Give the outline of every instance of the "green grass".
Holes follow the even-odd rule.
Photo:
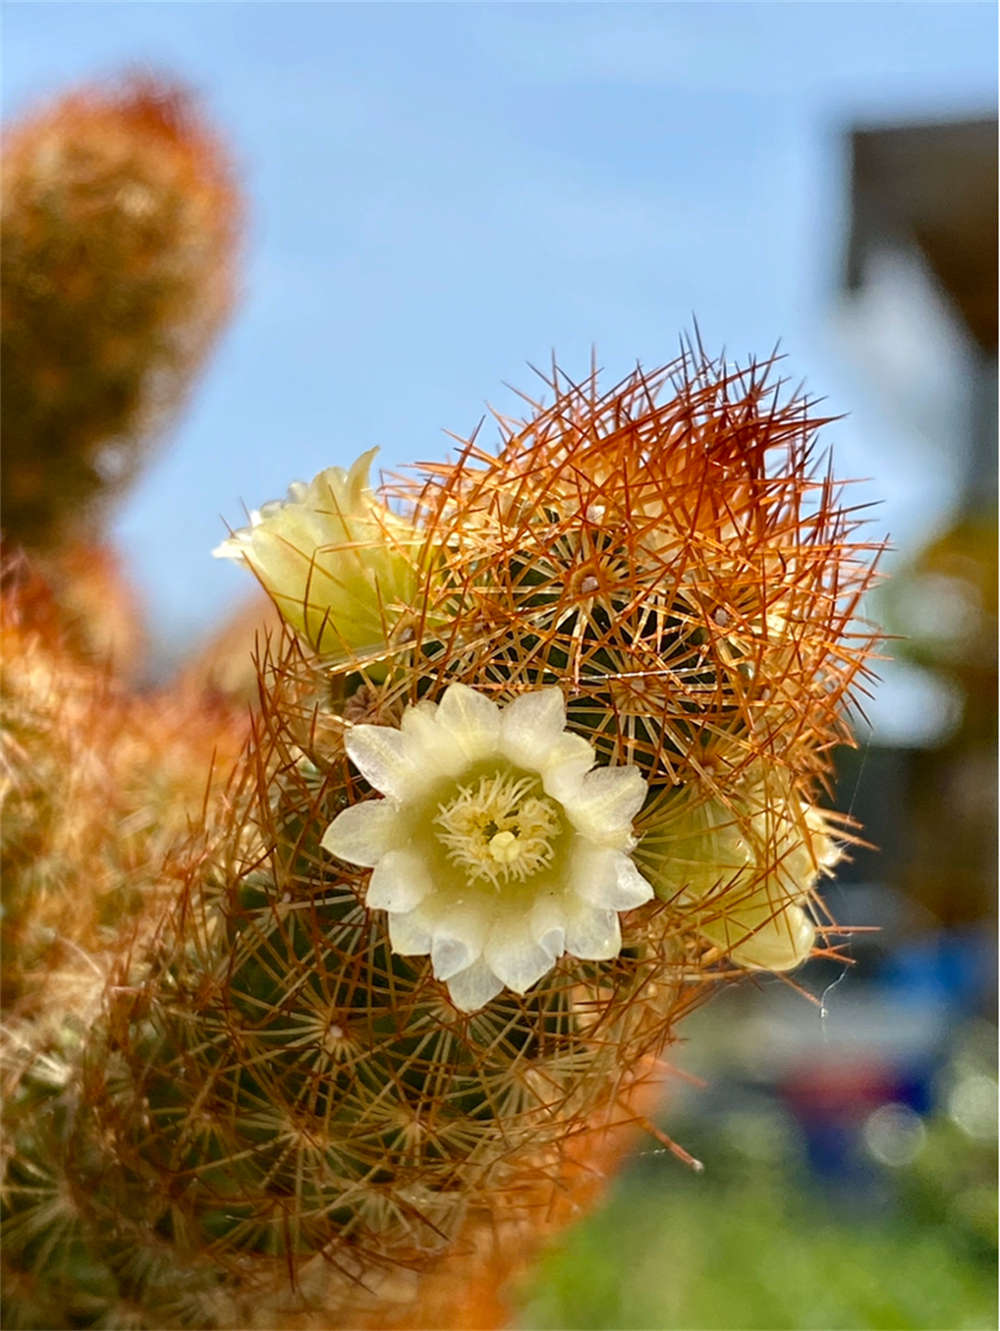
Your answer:
[[[810,1183],[794,1154],[767,1159],[766,1132],[743,1154],[725,1142],[704,1143],[709,1170],[694,1177],[668,1159],[629,1173],[602,1210],[576,1228],[546,1255],[521,1293],[518,1327],[535,1330],[629,1328],[633,1331],[868,1331],[977,1331],[997,1325],[995,1232],[988,1215],[995,1172],[990,1150],[971,1142],[950,1123],[932,1123],[924,1155],[901,1173],[873,1165],[875,1191],[896,1199],[883,1207],[854,1205],[849,1194],[834,1200]],[[980,1207],[956,1205],[956,1185],[965,1179]]]

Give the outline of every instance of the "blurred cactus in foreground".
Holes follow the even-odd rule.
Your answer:
[[[8,538],[33,550],[93,537],[107,501],[131,480],[148,450],[183,401],[233,302],[239,202],[225,152],[196,116],[190,97],[173,86],[139,78],[114,89],[94,87],[70,95],[7,129],[3,157],[2,256],[2,400],[4,525]]]
[[[367,486],[368,457],[297,486],[222,545],[257,575],[289,626],[260,659],[261,712],[229,785],[210,792],[200,832],[172,843],[86,1028],[70,1007],[41,1034],[21,1030],[8,1065],[7,1324],[154,1327],[428,1325],[442,1309],[441,1285],[523,1251],[594,1186],[586,1171],[610,1125],[642,1120],[644,1097],[678,1020],[718,982],[744,969],[786,971],[837,942],[815,890],[852,837],[843,821],[817,807],[836,744],[849,740],[843,709],[865,674],[872,636],[854,619],[873,561],[815,452],[811,405],[770,382],[771,365],[738,371],[691,352],[661,372],[635,374],[609,392],[553,374],[554,401],[523,422],[503,421],[496,454],[470,441],[455,461],[426,465],[377,494]]]
[[[264,593],[258,590],[218,629],[206,639],[184,664],[180,673],[180,683],[186,688],[204,692],[208,695],[255,706],[260,698],[255,660],[257,643],[277,632],[282,621],[278,611]]]
[[[132,696],[109,666],[83,662],[63,639],[63,612],[48,587],[23,558],[13,556],[3,570],[4,590],[0,640],[0,808],[3,816],[0,837],[4,875],[2,930],[4,950],[3,1005],[7,1016],[21,1022],[54,1002],[57,976],[83,971],[88,987],[138,915],[155,907],[166,852],[204,822],[206,800],[212,787],[224,781],[241,747],[243,724],[236,710],[180,690]]]
[[[15,1180],[43,1193],[50,1182],[58,1192],[66,1187],[51,1156],[20,1156],[14,1126],[39,1111],[38,1131],[59,1133],[65,1125],[65,1104],[50,1104],[57,1090],[73,1095],[68,1074],[101,1007],[104,987],[115,959],[135,932],[169,905],[170,879],[165,869],[193,831],[212,817],[245,731],[240,714],[190,693],[130,694],[110,662],[84,661],[64,636],[64,608],[23,557],[10,556],[3,570],[3,603],[0,630],[0,852],[3,864],[3,1095],[10,1114],[5,1142],[5,1201]],[[72,1231],[57,1203],[26,1231],[14,1224],[9,1232],[15,1261],[5,1261],[5,1313],[12,1325],[69,1326],[83,1306],[96,1265],[73,1246]],[[31,1272],[39,1251],[56,1246],[74,1292],[66,1297],[59,1281]],[[32,1257],[23,1268],[24,1244]]]

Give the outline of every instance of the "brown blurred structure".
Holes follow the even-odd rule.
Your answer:
[[[968,471],[968,505],[995,504],[997,480],[996,440],[998,289],[998,133],[995,119],[972,120],[856,130],[851,133],[852,191],[850,231],[846,257],[845,288],[854,296],[866,288],[874,256],[887,250],[918,255],[953,311],[955,323],[970,340],[974,365],[973,393],[975,420]]]
[[[878,319],[877,270],[880,257],[898,258],[925,271],[965,350],[961,380],[970,406],[966,425],[957,419],[945,445],[963,467],[959,500],[940,528],[891,580],[882,606],[889,631],[902,637],[894,652],[947,684],[961,701],[961,717],[933,748],[872,749],[857,812],[885,853],[882,861],[855,866],[861,877],[873,872],[893,879],[946,925],[960,926],[989,917],[995,910],[996,856],[997,616],[997,123],[980,119],[852,131],[852,213],[844,282],[850,298],[867,297]],[[921,372],[915,366],[911,380],[896,387],[918,398]],[[924,293],[928,326],[936,317]]]
[[[985,353],[997,351],[997,124],[986,119],[854,131],[851,136],[852,162],[852,220],[845,281],[851,291],[864,284],[866,256],[874,240],[916,245],[955,308],[956,314]]]

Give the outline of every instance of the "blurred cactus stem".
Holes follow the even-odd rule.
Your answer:
[[[578,385],[553,372],[554,401],[519,422],[504,421],[495,455],[470,442],[455,459],[372,493],[367,453],[348,470],[331,468],[223,543],[259,577],[288,626],[260,660],[261,707],[250,746],[208,827],[164,873],[168,911],[116,960],[100,1018],[58,1065],[22,1051],[11,1120],[6,1256],[16,1325],[43,1325],[32,1291],[57,1291],[65,1324],[198,1327],[397,1324],[400,1306],[413,1326],[441,1305],[441,1281],[467,1273],[470,1238],[527,1251],[573,1193],[590,1205],[596,1191],[576,1160],[609,1126],[643,1117],[638,1105],[680,1018],[736,970],[788,970],[831,941],[815,889],[853,833],[816,804],[836,742],[850,742],[845,709],[868,668],[873,635],[856,617],[874,556],[815,455],[816,420],[806,400],[783,397],[769,364],[735,371],[692,350],[667,368],[602,390],[595,372]]]
[[[2,998],[8,1029],[31,1019],[49,1029],[67,1011],[89,1011],[96,1002],[111,959],[140,916],[162,910],[163,866],[171,852],[212,814],[210,791],[217,794],[241,748],[246,728],[237,710],[188,692],[131,694],[108,663],[85,662],[65,626],[64,608],[22,554],[2,562],[0,733],[0,852],[3,865],[3,907],[0,924],[4,956]]]
[[[123,490],[181,405],[232,307],[241,207],[227,153],[201,122],[191,97],[174,84],[138,77],[118,85],[98,85],[73,93],[13,124],[4,135],[0,266],[4,528],[9,539],[30,549],[47,550],[65,542],[92,540],[110,499]]]

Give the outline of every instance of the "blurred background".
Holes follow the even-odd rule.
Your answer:
[[[892,537],[885,584],[864,609],[897,638],[858,726],[859,747],[840,760],[839,805],[859,819],[876,851],[858,851],[827,892],[834,918],[857,928],[848,968],[817,961],[788,983],[776,978],[724,992],[682,1027],[661,1122],[706,1168],[693,1175],[651,1138],[597,1214],[587,1217],[515,1289],[520,1328],[982,1328],[996,1323],[996,865],[997,260],[996,9],[986,4],[89,4],[7,3],[2,111],[10,122],[76,85],[138,69],[186,81],[234,158],[249,213],[237,310],[179,424],[117,510],[113,536],[148,617],[154,675],[164,675],[227,625],[249,594],[245,574],[208,554],[244,510],[283,493],[289,482],[378,445],[383,468],[440,455],[487,410],[517,411],[512,385],[532,393],[553,352],[570,375],[586,372],[593,346],[609,380],[670,359],[695,318],[707,351],[763,357],[780,341],[790,377],[844,416],[826,430],[838,476],[857,478],[853,502],[871,505],[870,538]]]

